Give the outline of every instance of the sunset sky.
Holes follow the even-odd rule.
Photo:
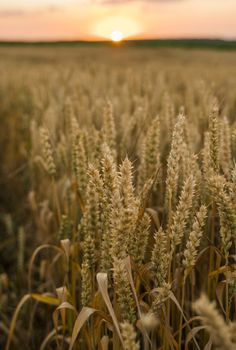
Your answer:
[[[10,40],[42,40],[107,39],[111,38],[112,32],[116,30],[122,32],[125,38],[153,38],[204,37],[236,39],[236,0],[116,0],[4,0],[0,0],[0,39]]]

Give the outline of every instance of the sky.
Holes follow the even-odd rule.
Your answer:
[[[125,38],[213,38],[236,39],[236,0],[112,0],[0,0],[0,40],[99,40],[110,39],[113,31],[120,31]]]

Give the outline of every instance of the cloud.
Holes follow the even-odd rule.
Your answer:
[[[69,5],[75,4],[79,5],[79,2],[82,6],[82,4],[93,5],[93,4],[98,5],[122,5],[136,2],[149,4],[152,3],[172,3],[187,1],[189,0],[77,0],[75,1],[70,1],[66,6],[50,5],[41,7],[19,8],[21,7],[12,8],[0,9],[0,18],[5,18],[26,17],[36,15],[52,14],[54,13],[66,11],[64,10],[69,7]]]
[[[0,10],[0,17],[16,17],[20,16],[25,15],[26,11],[18,9],[9,9],[4,10]]]
[[[41,15],[51,13],[61,12],[63,11],[63,7],[53,5],[49,5],[49,6],[38,8],[32,9],[25,9],[27,8],[22,9],[18,8],[14,9],[7,9],[1,10],[0,8],[0,18],[1,18],[22,17],[36,15]]]

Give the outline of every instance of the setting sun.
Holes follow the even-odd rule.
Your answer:
[[[114,42],[119,42],[125,39],[127,39],[136,35],[142,31],[142,25],[132,18],[124,16],[118,16],[112,15],[110,16],[104,16],[99,19],[91,30],[93,35],[101,39],[111,40]]]
[[[123,35],[121,31],[115,30],[114,32],[113,30],[111,37],[112,41],[117,42],[121,42],[119,41],[123,40]]]

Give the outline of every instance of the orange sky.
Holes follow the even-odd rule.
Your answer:
[[[236,0],[110,0],[0,0],[0,39],[45,40],[64,39],[102,39],[111,37],[112,31],[119,30],[123,33],[124,37],[147,38],[188,37],[207,37],[236,38]]]

